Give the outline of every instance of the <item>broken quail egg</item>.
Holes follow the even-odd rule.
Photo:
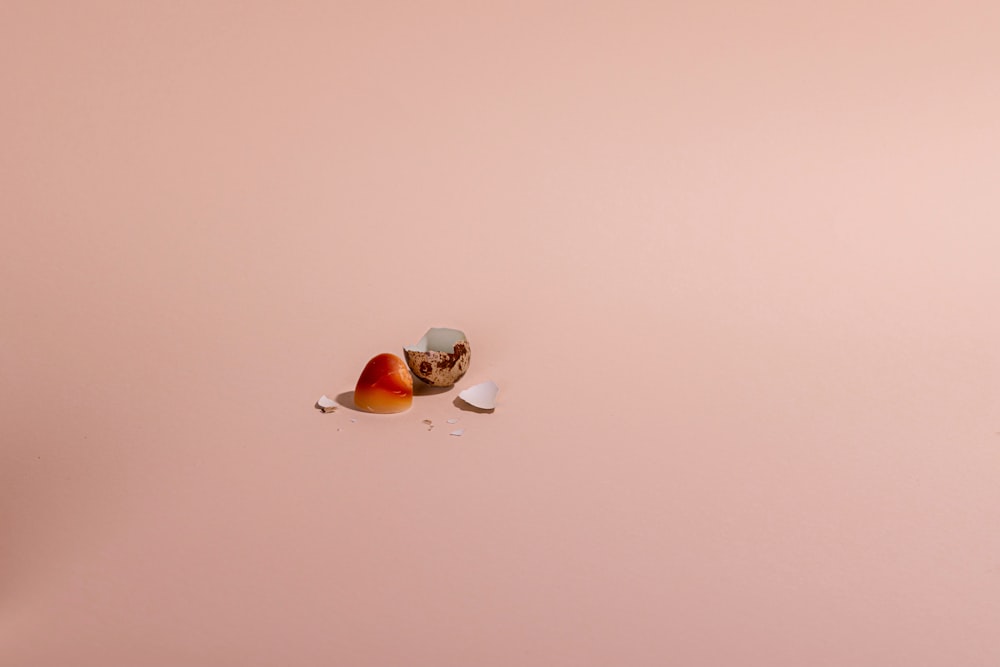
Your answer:
[[[471,357],[471,348],[465,335],[461,330],[446,328],[430,328],[418,343],[404,348],[404,355],[407,365],[416,377],[427,384],[438,387],[450,387],[464,375],[468,369]]]

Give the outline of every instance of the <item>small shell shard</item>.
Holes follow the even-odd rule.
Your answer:
[[[468,388],[459,393],[459,398],[473,406],[485,410],[493,410],[496,405],[496,398],[500,388],[492,381],[487,381]]]
[[[449,433],[449,435],[454,436],[462,436],[464,432],[464,428],[460,428]]]
[[[335,412],[337,410],[337,406],[335,402],[324,394],[316,403],[316,407],[320,410],[325,413]]]

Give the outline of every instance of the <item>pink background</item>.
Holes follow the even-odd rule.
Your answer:
[[[332,665],[997,666],[1000,658],[1000,9],[996,2],[550,2],[13,2],[0,3],[0,666]],[[495,415],[465,413],[452,404],[457,391],[417,398],[411,412],[387,417],[312,409],[318,396],[349,391],[370,356],[415,342],[431,324],[464,328],[473,344],[473,367],[458,389],[491,377],[503,388]],[[459,416],[466,435],[449,438],[446,418]]]

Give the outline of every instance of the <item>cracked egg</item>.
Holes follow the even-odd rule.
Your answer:
[[[464,375],[468,369],[471,357],[471,348],[465,335],[461,330],[446,328],[430,328],[418,343],[404,348],[404,356],[407,364],[414,375],[426,384],[438,387],[450,387]]]

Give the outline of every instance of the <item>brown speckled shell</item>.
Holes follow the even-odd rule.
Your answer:
[[[433,351],[422,352],[404,349],[404,357],[410,369],[417,378],[430,385],[440,387],[446,387],[454,385],[467,371],[471,360],[471,348],[467,340],[462,340],[455,344],[453,353]]]

